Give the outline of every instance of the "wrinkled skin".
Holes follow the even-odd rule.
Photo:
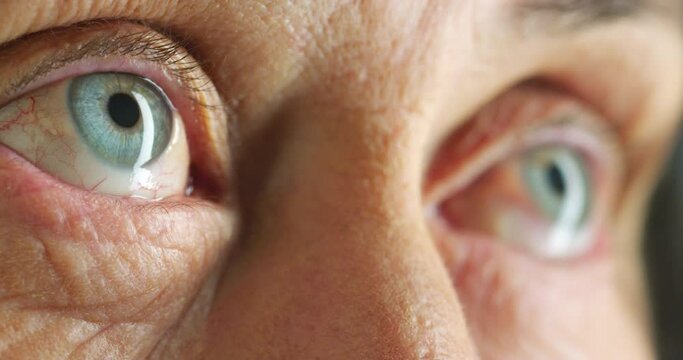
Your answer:
[[[182,358],[239,359],[648,359],[652,353],[638,250],[642,209],[667,149],[680,107],[683,49],[674,10],[645,15],[570,32],[551,22],[514,23],[505,16],[510,0],[310,2],[216,0],[162,1],[6,1],[0,4],[0,43],[34,32],[95,19],[127,18],[170,30],[186,40],[235,118],[228,141],[216,146],[229,159],[230,176],[220,180],[230,185],[220,201],[183,197],[154,202],[114,198],[66,186],[2,147],[0,154],[0,359]],[[431,157],[444,139],[488,102],[520,81],[544,74],[566,85],[610,119],[630,121],[621,128],[627,169],[620,200],[613,211],[609,254],[589,264],[547,264],[496,244],[488,248],[489,260],[470,260],[467,273],[459,273],[455,258],[462,247],[425,213],[425,178]],[[9,81],[31,52],[1,55],[0,95],[7,94]],[[490,301],[497,290],[505,293],[504,301]]]

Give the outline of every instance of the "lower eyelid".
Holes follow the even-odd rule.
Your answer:
[[[568,296],[582,296],[590,293],[589,289],[611,283],[610,279],[595,275],[595,270],[601,271],[601,275],[613,266],[610,258],[599,255],[606,249],[596,248],[591,254],[579,260],[558,262],[532,259],[523,251],[512,249],[505,244],[496,242],[473,233],[463,232],[454,233],[442,219],[432,217],[428,219],[430,228],[455,287],[463,301],[469,315],[478,314],[487,314],[495,317],[517,311],[524,306],[529,306],[535,297],[546,296],[549,292],[548,285],[556,286],[556,290],[566,292]],[[568,278],[573,277],[576,282],[560,281],[553,281],[554,278]],[[548,281],[548,284],[540,288],[537,286],[539,281]],[[578,285],[586,291],[577,291]],[[610,241],[599,241],[604,245]],[[600,236],[608,236],[604,231]]]
[[[140,199],[102,196],[70,186],[48,175],[14,152],[0,145],[0,198],[8,205],[0,209],[1,215],[8,223],[16,226],[29,228],[36,236],[43,235],[51,239],[65,240],[86,243],[88,247],[106,246],[128,242],[135,244],[146,242],[154,246],[178,249],[185,247],[190,254],[194,244],[184,242],[188,237],[172,236],[191,232],[193,228],[197,229],[201,228],[206,234],[215,233],[231,232],[234,221],[234,214],[222,207],[202,200],[179,196],[167,198],[156,202],[148,202]],[[231,239],[230,234],[222,234],[219,239]],[[138,229],[134,224],[150,225]],[[168,232],[173,227],[174,232]]]

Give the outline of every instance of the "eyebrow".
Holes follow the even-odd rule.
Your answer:
[[[634,17],[642,14],[655,6],[654,0],[519,0],[513,2],[513,16],[523,23],[532,22],[537,25],[542,25],[546,28],[572,31],[617,20]]]

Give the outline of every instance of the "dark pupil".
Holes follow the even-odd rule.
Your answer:
[[[561,170],[559,168],[556,163],[551,163],[546,169],[546,179],[555,194],[559,197],[564,197],[566,190],[566,185],[564,177]]]
[[[138,103],[133,97],[127,94],[118,93],[110,96],[108,103],[108,111],[111,118],[116,124],[122,127],[127,128],[135,126],[139,120],[140,110]]]

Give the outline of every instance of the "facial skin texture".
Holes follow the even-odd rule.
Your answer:
[[[6,43],[32,33],[98,19],[110,20],[97,28],[131,32],[142,27],[161,29],[182,39],[208,75],[229,114],[228,139],[216,136],[215,158],[227,159],[230,175],[220,179],[226,188],[218,199],[180,197],[156,202],[116,198],[69,187],[0,146],[0,358],[321,359],[646,359],[652,356],[639,257],[642,210],[667,149],[680,109],[683,50],[674,2],[661,1],[651,10],[623,19],[585,25],[580,17],[512,12],[515,2],[498,0],[433,1],[150,1],[3,1],[0,6],[0,42]],[[522,81],[542,77],[568,90],[575,101],[594,108],[613,125],[621,139],[625,171],[607,235],[610,250],[596,261],[547,262],[502,244],[472,245],[428,215],[430,161],[445,140],[487,104]],[[57,31],[47,42],[44,34],[0,54],[0,105],[13,99],[11,84],[30,71],[35,53],[49,53],[89,31],[87,26],[75,33]],[[470,252],[465,272],[457,257]]]

